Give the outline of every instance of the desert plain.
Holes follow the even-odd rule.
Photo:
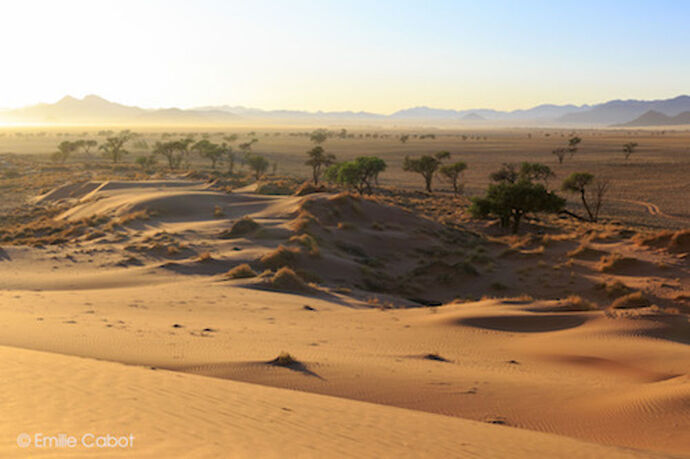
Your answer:
[[[245,165],[230,174],[222,162],[215,170],[195,156],[181,169],[133,164],[138,149],[114,166],[97,155],[76,155],[61,164],[49,158],[62,139],[100,138],[96,129],[24,128],[0,132],[0,419],[0,455],[168,457],[396,457],[690,457],[690,132],[682,129],[439,129],[423,140],[413,130],[405,143],[394,129],[353,128],[348,136],[332,136],[322,146],[342,161],[369,154],[387,162],[371,195],[331,185],[309,189],[305,152],[313,146],[307,134],[288,128],[232,128],[240,142],[256,137],[254,151],[276,166],[256,180]],[[589,223],[566,215],[528,215],[517,234],[469,214],[470,197],[481,195],[502,163],[545,163],[554,171],[553,190],[572,172],[587,171],[610,181],[600,220]],[[404,156],[441,152],[467,164],[460,195],[436,177],[433,193],[424,192],[421,176],[403,171]],[[129,448],[19,448],[19,433],[47,434],[135,436]],[[183,132],[170,128],[139,128],[142,152],[157,140],[191,135],[220,142],[228,129],[191,127]],[[576,134],[582,141],[576,152],[560,164],[551,152]],[[563,194],[573,214],[584,213],[577,196]],[[640,146],[628,160],[622,156],[621,145],[633,141]]]

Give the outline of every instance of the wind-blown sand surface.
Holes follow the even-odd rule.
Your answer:
[[[37,201],[65,205],[55,220],[75,224],[98,215],[108,221],[83,227],[73,243],[35,247],[7,244],[0,249],[0,349],[2,417],[0,456],[20,456],[41,451],[19,449],[14,443],[19,432],[132,433],[138,442],[126,455],[361,456],[594,457],[690,455],[690,328],[682,294],[690,289],[687,259],[675,253],[641,248],[627,241],[592,241],[588,251],[580,251],[573,270],[550,271],[523,280],[524,292],[571,287],[597,295],[595,282],[622,278],[628,286],[645,285],[659,305],[675,304],[680,311],[655,307],[624,309],[584,307],[565,300],[493,299],[455,302],[458,290],[477,293],[489,290],[492,283],[519,283],[515,269],[578,247],[574,241],[557,242],[541,256],[524,249],[505,253],[487,242],[484,254],[495,266],[467,262],[479,236],[469,232],[448,232],[441,225],[396,208],[345,196],[269,197],[239,192],[227,194],[204,182],[163,181],[84,184],[54,191]],[[618,263],[606,273],[595,268],[600,252],[625,254],[636,267]],[[274,272],[286,265],[312,283],[281,284]],[[262,276],[230,280],[224,273],[245,262]],[[249,214],[259,227],[238,236],[227,233],[234,223]],[[286,351],[299,361],[282,367],[271,360]],[[438,307],[418,307],[427,300],[445,304]]]

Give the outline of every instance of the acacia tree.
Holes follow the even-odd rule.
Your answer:
[[[154,154],[147,156],[141,156],[137,157],[135,161],[143,170],[147,171],[151,171],[156,164],[157,160]]]
[[[554,193],[549,191],[541,184],[536,184],[526,180],[519,180],[515,183],[505,182],[489,185],[486,196],[473,199],[470,211],[474,217],[483,218],[489,216],[499,217],[502,227],[510,227],[513,233],[518,233],[519,225],[524,215],[528,213],[536,212],[557,213],[565,206],[565,200]]]
[[[323,129],[319,129],[314,131],[310,134],[310,140],[316,144],[316,145],[320,145],[328,139],[328,132]]]
[[[225,152],[219,145],[212,142],[206,139],[204,139],[195,143],[192,147],[192,151],[194,151],[202,157],[207,159],[211,161],[211,165],[212,169],[216,169],[216,165],[219,160],[221,160]]]
[[[624,154],[625,159],[628,160],[631,155],[633,154],[635,149],[638,145],[638,144],[634,142],[630,142],[623,145],[623,149],[622,150]]]
[[[324,148],[318,145],[306,152],[309,157],[309,159],[304,163],[312,168],[312,174],[314,185],[318,185],[319,179],[323,170],[335,162],[335,155],[325,152]]]
[[[540,163],[522,162],[520,167],[519,176],[522,178],[532,182],[537,181],[541,181],[547,188],[549,179],[555,177],[555,175],[549,167]]]
[[[448,182],[452,184],[453,188],[455,194],[460,194],[464,186],[459,182],[462,172],[467,169],[467,164],[464,162],[457,162],[449,165],[442,166],[439,171],[443,177],[445,177]]]
[[[58,151],[52,154],[53,161],[58,162],[64,164],[69,157],[78,147],[77,142],[66,141],[61,142],[58,146]]]
[[[75,142],[77,148],[82,150],[82,151],[86,157],[91,158],[91,149],[96,147],[98,144],[96,140],[90,139],[82,139]]]
[[[500,169],[490,174],[491,180],[498,183],[515,183],[520,180],[525,180],[530,182],[541,181],[546,186],[548,186],[548,180],[555,175],[548,166],[540,163],[522,162],[519,167],[512,163],[504,163]]]
[[[220,147],[228,162],[228,173],[233,175],[235,164],[236,156],[233,150],[232,146],[228,145],[227,143],[223,142]]]
[[[190,137],[184,139],[165,142],[156,142],[153,151],[155,155],[159,154],[167,159],[169,167],[172,169],[179,169],[181,166],[184,160],[189,154],[189,148],[193,141],[194,140]]]
[[[105,157],[112,159],[113,163],[117,164],[123,157],[129,153],[124,147],[127,142],[131,139],[132,135],[130,131],[126,130],[121,132],[116,136],[107,138],[104,144],[100,145],[99,149],[102,150]]]
[[[569,142],[568,150],[570,154],[571,159],[577,151],[578,150],[578,146],[582,141],[581,137],[573,136],[571,137],[570,137],[568,142]]]
[[[594,175],[586,172],[574,172],[562,183],[562,190],[580,194],[581,200],[591,222],[596,222],[598,218],[609,184],[607,180],[595,181]]]
[[[174,141],[162,142],[156,142],[152,151],[153,155],[160,155],[166,158],[171,169],[176,169],[178,164],[178,159],[175,153],[174,145]],[[181,162],[181,158],[180,156],[179,162]]]
[[[403,171],[418,173],[425,179],[425,188],[427,192],[431,193],[432,191],[431,187],[433,176],[442,163],[442,160],[450,157],[450,153],[446,151],[441,151],[432,156],[433,155],[424,155],[419,158],[411,158],[408,156],[405,157],[403,165]]]
[[[408,141],[410,136],[406,134],[400,136],[400,142],[404,144]]]
[[[251,154],[247,158],[247,162],[250,169],[254,171],[255,177],[257,181],[264,175],[267,170],[269,166],[269,162],[263,156]]]
[[[249,157],[252,153],[252,147],[254,143],[258,142],[258,139],[254,138],[251,141],[239,144],[238,147],[242,153],[243,155],[241,159],[241,165],[243,165],[248,161]]]
[[[557,157],[559,164],[562,164],[565,157],[569,150],[566,148],[557,148],[552,151],[552,155],[553,154]]]
[[[378,181],[379,174],[385,170],[387,166],[384,160],[377,157],[359,157],[354,160],[332,165],[326,169],[325,176],[328,181],[354,189],[360,194],[372,194],[372,185]]]

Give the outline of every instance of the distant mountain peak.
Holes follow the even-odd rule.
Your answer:
[[[685,125],[690,124],[690,111],[682,112],[674,116],[669,116],[656,110],[649,110],[637,118],[626,123],[619,124],[618,126],[631,127],[675,125]]]
[[[80,100],[70,95],[65,95],[64,97],[59,100],[56,104],[61,104],[78,102]]]

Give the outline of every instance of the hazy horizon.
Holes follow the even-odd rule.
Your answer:
[[[594,104],[613,99],[664,99],[687,93],[690,63],[681,59],[690,34],[684,23],[690,7],[670,2],[647,4],[612,1],[602,5],[596,2],[569,2],[552,5],[498,1],[489,6],[465,2],[434,1],[420,11],[413,2],[342,3],[330,2],[317,8],[307,2],[225,2],[209,0],[190,4],[184,2],[82,1],[51,2],[35,0],[7,5],[0,38],[15,45],[7,48],[0,95],[0,107],[11,108],[55,101],[67,94],[80,98],[91,93],[122,104],[147,108],[228,105],[270,109],[321,111],[366,111],[387,114],[406,107],[425,106],[460,110],[474,108],[512,110],[544,104]]]

